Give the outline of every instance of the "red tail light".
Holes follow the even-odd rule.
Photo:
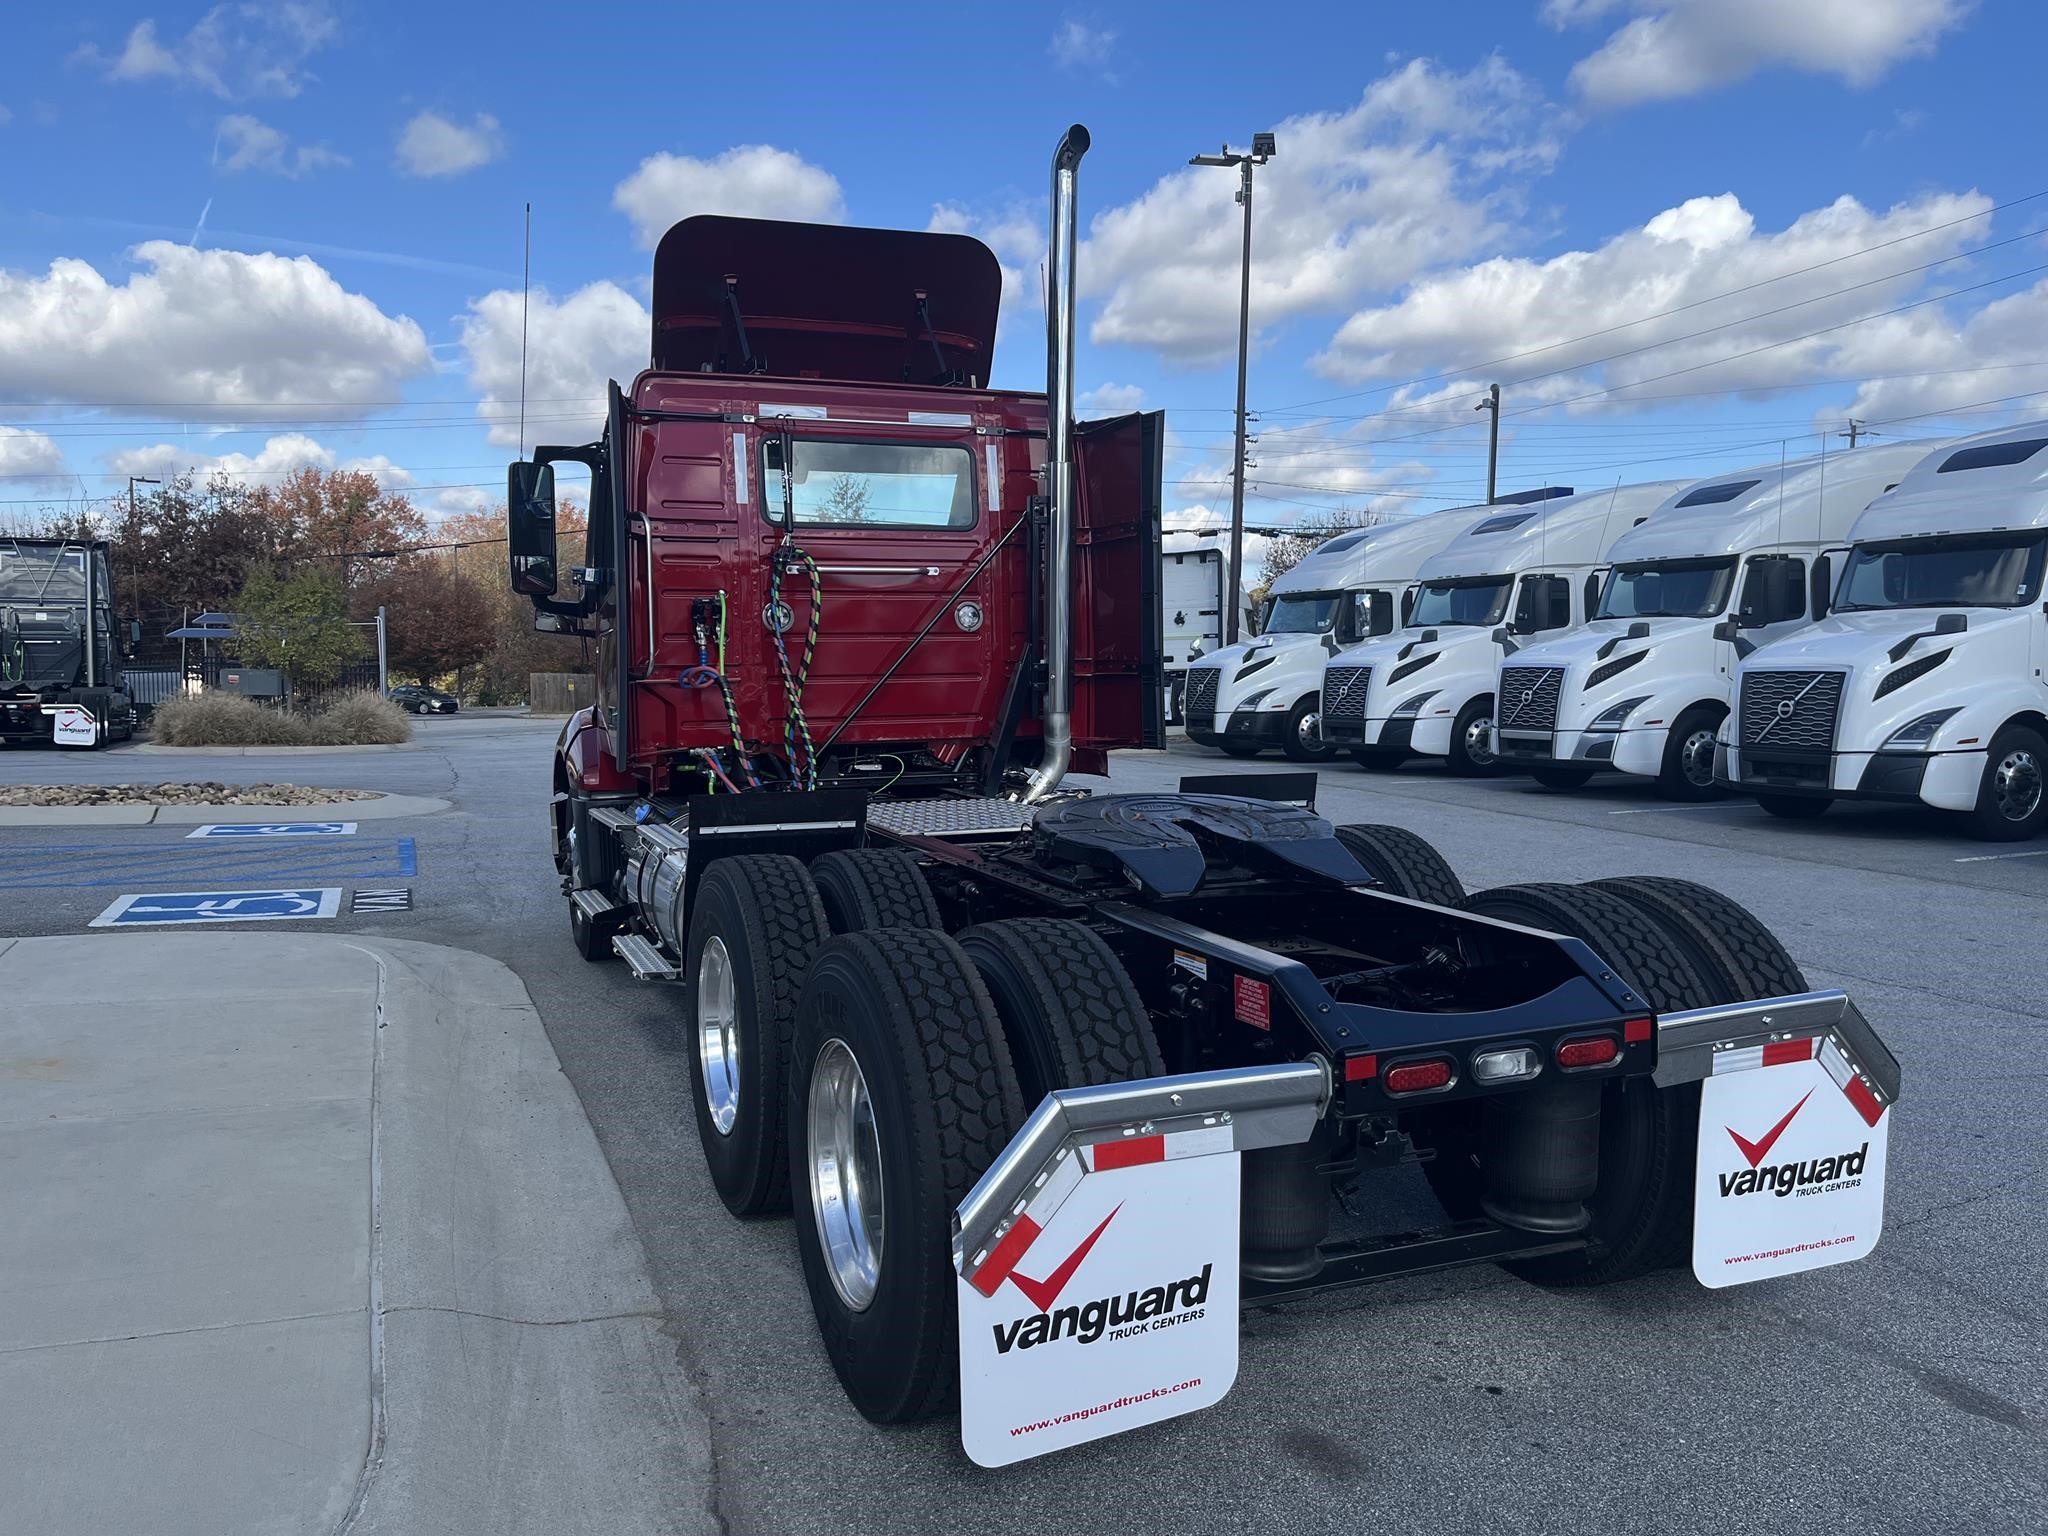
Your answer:
[[[1649,1042],[1655,1034],[1655,1020],[1648,1018],[1628,1019],[1624,1025],[1624,1037],[1628,1043],[1633,1044]]]
[[[1449,1060],[1439,1059],[1411,1062],[1389,1068],[1383,1076],[1383,1085],[1386,1092],[1392,1095],[1416,1093],[1445,1088],[1452,1082],[1453,1070]]]
[[[1602,1036],[1567,1040],[1559,1046],[1556,1053],[1558,1065],[1565,1069],[1596,1067],[1611,1063],[1619,1058],[1621,1047],[1613,1036]]]

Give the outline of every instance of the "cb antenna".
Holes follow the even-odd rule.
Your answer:
[[[524,458],[524,422],[526,403],[528,320],[528,298],[530,289],[531,201],[524,204],[523,266],[521,304],[520,393],[518,435],[519,457]]]

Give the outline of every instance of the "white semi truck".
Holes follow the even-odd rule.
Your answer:
[[[1495,506],[1420,568],[1416,601],[1402,630],[1337,652],[1325,665],[1320,708],[1322,737],[1366,767],[1393,767],[1411,755],[1445,758],[1456,774],[1492,773],[1497,763],[1492,742],[1496,671],[1501,657],[1520,640],[1581,624],[1598,598],[1607,549],[1688,481],[1615,487],[1526,506]]]
[[[1183,723],[1185,668],[1221,649],[1226,635],[1226,562],[1221,549],[1211,546],[1163,552],[1160,588],[1162,651],[1168,723]]]
[[[1275,746],[1296,761],[1326,761],[1334,752],[1320,735],[1318,706],[1325,662],[1341,646],[1392,632],[1403,622],[1420,566],[1469,528],[1491,515],[1514,515],[1525,501],[1565,494],[1553,488],[1524,493],[1504,503],[1449,509],[1339,533],[1274,581],[1265,602],[1258,637],[1222,650],[1187,672],[1185,713],[1188,738],[1236,757],[1249,757]]]
[[[2034,836],[2048,823],[2048,682],[2048,612],[2043,606],[2044,560],[2048,560],[2048,424],[2038,422],[1958,440],[1926,456],[1858,518],[1829,616],[1743,658],[1735,672],[1736,711],[1722,729],[1716,777],[1781,817],[1817,817],[1837,798],[1922,803],[1963,814],[1980,837],[2002,840]]]
[[[1732,673],[1740,653],[1771,643],[1823,615],[1856,517],[1926,455],[1928,443],[1905,443],[1761,466],[1700,480],[1671,496],[1643,523],[1615,539],[1599,605],[1592,621],[1510,652],[1499,664],[1495,748],[1503,767],[1525,769],[1549,788],[1576,788],[1604,769],[1651,779],[1665,798],[1696,801],[1713,796],[1715,732],[1729,711]]]

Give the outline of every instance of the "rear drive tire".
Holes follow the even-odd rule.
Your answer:
[[[2023,726],[2008,726],[1998,732],[1990,747],[1975,806],[1966,815],[1973,836],[1990,841],[2021,840],[2037,836],[2048,823],[2048,745],[2038,732]]]
[[[1022,918],[976,925],[957,936],[989,992],[1009,1044],[1027,1114],[1055,1089],[1116,1083],[1163,1075],[1166,1068],[1142,998],[1113,950],[1086,924],[1066,919]]]
[[[737,855],[718,859],[704,872],[695,897],[682,973],[696,1120],[708,1170],[721,1199],[734,1215],[744,1217],[786,1209],[790,1199],[786,1106],[791,1034],[807,967],[828,933],[818,894],[800,861],[785,855]]]
[[[1779,939],[1740,903],[1702,884],[1670,877],[1635,876],[1593,881],[1590,887],[1622,898],[1666,931],[1686,951],[1709,988],[1711,1002],[1735,1002],[1795,994],[1809,990],[1805,976]]]
[[[1389,771],[1399,767],[1410,755],[1406,749],[1387,747],[1364,746],[1350,749],[1350,754],[1354,762],[1363,768],[1381,771]]]
[[[1319,729],[1320,696],[1314,693],[1297,702],[1287,715],[1282,742],[1283,753],[1290,760],[1298,762],[1327,762],[1335,756],[1336,748],[1322,740]]]
[[[907,850],[863,848],[829,852],[814,859],[809,867],[833,934],[893,928],[943,928],[941,915],[916,859]]]
[[[1775,817],[1791,820],[1812,820],[1824,814],[1834,801],[1828,796],[1805,796],[1757,793],[1754,797],[1760,808]]]
[[[1645,1078],[1628,1078],[1609,1083],[1602,1097],[1599,1183],[1587,1206],[1592,1219],[1588,1249],[1505,1263],[1507,1270],[1540,1285],[1563,1287],[1598,1285],[1629,1279],[1682,1261],[1690,1241],[1698,1096],[1696,1086],[1661,1091]],[[1704,1006],[1711,1000],[1709,985],[1680,946],[1627,901],[1603,891],[1557,883],[1505,887],[1480,893],[1462,903],[1467,910],[1581,938],[1656,1012]],[[1467,1115],[1443,1128],[1431,1127],[1439,1157],[1425,1166],[1425,1174],[1454,1218],[1475,1210],[1484,1180],[1476,1115]]]
[[[1575,790],[1584,787],[1594,776],[1594,770],[1581,768],[1554,766],[1534,766],[1527,771],[1537,784],[1547,789],[1563,791]]]
[[[1462,777],[1484,777],[1496,774],[1499,765],[1492,749],[1490,735],[1494,702],[1492,696],[1482,696],[1469,702],[1456,716],[1451,733],[1448,755],[1448,764],[1452,773]]]
[[[1726,712],[1713,705],[1697,705],[1682,712],[1669,731],[1656,782],[1659,795],[1666,799],[1681,802],[1706,802],[1721,794],[1714,781],[1715,734]]]
[[[1393,894],[1441,906],[1457,906],[1467,894],[1453,869],[1437,850],[1423,838],[1398,826],[1373,824],[1338,826],[1335,835],[1381,885]]]
[[[1022,1123],[1025,1109],[993,1002],[959,943],[937,931],[898,929],[834,937],[815,956],[802,994],[788,1097],[790,1139],[798,1160],[793,1185],[795,1230],[804,1274],[826,1352],[854,1407],[876,1423],[906,1422],[943,1412],[957,1399],[957,1325],[950,1228],[956,1207]]]

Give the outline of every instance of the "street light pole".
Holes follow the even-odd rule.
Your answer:
[[[1489,396],[1473,409],[1491,411],[1487,489],[1486,502],[1490,504],[1496,499],[1500,405],[1500,388],[1497,383],[1489,386]]]
[[[1245,154],[1231,153],[1226,144],[1220,154],[1191,157],[1190,165],[1236,167],[1240,173],[1240,187],[1235,197],[1243,209],[1240,310],[1234,444],[1234,458],[1229,579],[1235,592],[1225,604],[1225,644],[1235,644],[1239,636],[1239,602],[1235,594],[1244,591],[1242,575],[1247,424],[1247,387],[1253,175],[1254,165],[1264,165],[1276,152],[1275,137],[1270,133],[1254,134],[1252,152]]]

